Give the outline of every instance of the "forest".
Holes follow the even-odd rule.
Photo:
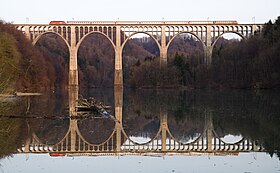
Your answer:
[[[220,38],[214,48],[212,58],[213,62],[210,66],[203,63],[203,51],[202,44],[193,36],[189,34],[182,34],[173,40],[168,50],[168,61],[167,65],[160,65],[159,58],[159,50],[152,38],[148,37],[130,39],[126,44],[123,51],[123,68],[124,86],[132,88],[171,88],[194,89],[198,88],[233,89],[268,89],[280,87],[280,38],[280,16],[274,22],[270,21],[266,23],[262,31],[254,34],[251,38],[238,41]],[[0,93],[12,93],[16,91],[30,91],[57,90],[66,89],[68,84],[69,52],[66,45],[61,38],[54,34],[44,34],[34,46],[25,37],[21,32],[16,30],[11,24],[1,21],[0,26]],[[80,88],[113,87],[114,83],[114,49],[110,42],[101,34],[92,34],[81,43],[78,53],[79,84]]]
[[[203,53],[201,47],[198,42],[190,38],[177,37],[171,44],[168,53],[168,63],[166,67],[159,68],[159,62],[158,58],[149,59],[141,63],[138,62],[130,72],[129,79],[129,84],[137,88],[142,87],[180,87],[192,89],[199,88],[228,89],[265,89],[280,88],[280,38],[280,17],[273,23],[270,21],[266,23],[262,31],[258,33],[246,40],[243,39],[239,41],[233,40],[219,39],[214,48],[212,57],[213,63],[209,66],[202,63]]]
[[[38,91],[41,87],[48,88],[53,88],[55,82],[52,77],[55,76],[54,68],[50,61],[41,54],[40,50],[33,46],[31,42],[25,38],[25,37],[21,32],[16,30],[13,25],[0,21],[0,93],[12,93],[16,91],[28,92],[29,91]]]

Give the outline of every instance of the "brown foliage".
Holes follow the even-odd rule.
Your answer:
[[[20,90],[39,91],[43,89],[41,88],[46,88],[53,87],[53,81],[50,80],[50,75],[54,74],[53,73],[53,69],[45,60],[38,50],[32,46],[31,42],[25,38],[25,36],[19,31],[15,29],[13,25],[1,21],[0,24],[0,32],[4,32],[9,34],[13,36],[15,39],[17,48],[20,54],[19,67],[19,75],[16,86],[15,90]]]

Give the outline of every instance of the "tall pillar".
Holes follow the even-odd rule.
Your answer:
[[[123,88],[121,87],[116,87],[114,88],[115,110],[115,116],[116,120],[115,124],[116,134],[116,151],[119,152],[121,151],[121,147],[122,143],[121,144],[122,138],[121,140],[122,126],[122,117],[123,99]]]
[[[76,39],[75,26],[71,26],[71,43],[69,52],[70,54],[69,75],[69,86],[78,86],[78,71],[77,58],[77,54]]]
[[[204,59],[204,63],[209,64],[213,63],[212,62],[212,51],[211,36],[211,26],[209,25],[207,25],[206,36],[206,47]]]
[[[115,55],[115,68],[114,81],[114,85],[117,86],[123,87],[123,79],[122,62],[122,55],[121,38],[121,31],[120,26],[116,26],[116,38]]]
[[[161,40],[160,55],[160,62],[161,66],[163,64],[167,64],[167,52],[166,39],[165,26],[162,26],[161,31]]]
[[[161,111],[160,116],[161,120],[160,118],[161,128],[161,132],[162,136],[161,134],[162,140],[161,138],[162,148],[162,152],[166,152],[166,148],[167,134],[167,127],[168,129],[167,120],[167,112],[163,112],[163,114]]]

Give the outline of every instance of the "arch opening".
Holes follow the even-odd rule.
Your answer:
[[[173,75],[174,73],[173,81],[175,86],[194,86],[197,80],[197,75],[200,65],[204,63],[205,50],[205,46],[203,42],[195,35],[191,33],[187,32],[183,32],[176,35],[170,40],[167,46],[168,46],[167,53],[168,57],[167,60],[168,66],[174,70]]]
[[[214,64],[218,62],[216,61],[225,56],[226,52],[230,52],[230,49],[234,49],[234,48],[238,47],[239,44],[244,38],[245,40],[244,36],[240,35],[239,33],[233,32],[227,32],[218,36],[214,41],[212,45],[212,56],[213,62]]]
[[[131,35],[123,44],[122,59],[123,57],[123,76],[124,86],[134,87],[153,86],[157,84],[156,78],[158,78],[155,72],[159,66],[159,56],[160,52],[158,43],[154,39],[151,35],[143,32],[139,32]]]
[[[146,116],[144,112],[142,113],[144,114],[139,116],[139,112],[133,112],[135,113],[131,113],[124,115],[124,119],[123,119],[125,123],[124,126],[124,130],[127,135],[129,139],[136,143],[140,144],[144,144],[149,142],[153,140],[156,136],[160,128],[160,121],[156,118],[155,118],[150,115],[146,114]]]
[[[187,108],[190,106],[186,105],[183,104],[181,105],[174,106],[176,109],[169,113],[168,116],[168,124],[169,130],[172,135],[175,139],[176,141],[184,144],[191,143],[198,139],[203,133],[205,128],[205,122],[204,120],[205,118],[202,111],[196,111],[192,112]]]
[[[28,125],[31,131],[35,133],[35,134],[42,143],[50,145],[56,144],[62,140],[68,132],[69,128],[70,121],[65,119],[64,118],[68,111],[64,109],[68,106],[68,98],[67,93],[60,93],[55,95],[51,94],[45,94],[41,96],[31,98],[30,103],[30,109],[37,118],[28,119]]]
[[[88,119],[84,121],[83,120],[79,120],[78,123],[78,127],[81,134],[84,139],[88,142],[92,144],[100,144],[104,143],[109,139],[113,132],[114,131],[115,123],[114,121],[111,121],[106,118],[94,118],[92,119]]]
[[[131,140],[139,144],[147,143],[148,142],[155,138],[158,133],[160,129],[160,114],[161,108],[163,104],[162,103],[166,101],[162,95],[159,95],[151,90],[125,90],[124,97],[124,105],[130,105],[124,107],[123,112],[123,127],[125,132],[130,139]]]
[[[114,70],[115,54],[114,47],[111,41],[103,34],[96,31],[94,31],[84,36],[78,44],[78,50],[77,50],[79,77],[79,88],[80,92],[88,90],[94,88],[110,88],[114,86]]]
[[[61,36],[56,33],[50,32],[46,32],[48,33],[45,33],[39,37],[33,42],[35,46],[39,49],[42,55],[44,56],[45,62],[41,62],[46,64],[46,68],[50,83],[50,88],[54,88],[54,90],[58,90],[65,91],[67,90],[69,74],[69,46],[67,42]],[[44,78],[40,80],[44,81]]]

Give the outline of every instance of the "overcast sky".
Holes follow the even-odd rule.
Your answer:
[[[266,22],[270,19],[275,20],[280,14],[280,0],[236,0],[232,1],[226,0],[154,0],[101,0],[97,1],[93,0],[80,0],[76,1],[70,0],[66,1],[58,0],[49,0],[45,1],[35,0],[3,0],[0,4],[0,19],[10,22],[19,23],[48,23],[52,20],[61,20],[66,21],[73,20],[81,20],[94,21],[105,20],[109,21],[146,20],[154,20],[159,21],[163,20],[167,21],[174,20],[178,21],[187,20],[236,20],[240,23],[251,23],[255,21],[257,23],[262,23]]]

